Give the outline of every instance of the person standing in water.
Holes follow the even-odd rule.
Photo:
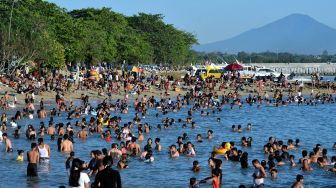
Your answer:
[[[49,145],[44,143],[43,138],[38,138],[38,150],[40,158],[40,162],[47,162],[45,163],[49,162],[50,157],[51,153],[50,147]]]
[[[118,171],[112,169],[111,167],[113,163],[113,158],[110,156],[105,156],[103,159],[103,161],[104,169],[98,172],[95,178],[95,181],[93,187],[96,188],[101,188],[105,187],[114,188],[121,188],[121,179],[120,175]]]
[[[81,131],[78,132],[77,137],[81,139],[86,139],[88,135],[87,130],[86,132],[85,127],[84,124],[81,128]]]
[[[265,187],[264,186],[264,178],[267,176],[264,169],[261,165],[259,161],[256,159],[255,158],[252,162],[253,166],[255,167],[255,171],[252,176],[253,176],[254,180],[253,178],[254,187],[259,188]]]
[[[13,152],[11,141],[8,136],[7,133],[3,133],[2,136],[5,141],[6,147],[5,151],[9,153],[12,152]]]
[[[64,152],[69,152],[73,151],[73,144],[69,139],[69,138],[68,134],[65,134],[63,138],[64,138],[64,140],[61,144],[61,151]]]
[[[36,143],[32,143],[31,146],[31,150],[27,152],[28,165],[27,168],[27,177],[36,177],[38,176],[37,171],[37,164],[39,161],[39,155]]]
[[[302,175],[298,174],[296,177],[296,182],[294,182],[294,185],[293,183],[292,188],[303,188],[304,186],[303,185],[303,181],[304,177]]]

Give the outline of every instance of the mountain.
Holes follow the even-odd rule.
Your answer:
[[[336,30],[326,25],[321,23],[306,15],[298,14],[293,14],[268,24],[259,28],[250,30],[232,38],[225,40],[212,43],[194,46],[194,50],[208,52],[219,52],[236,53],[240,51],[251,52],[263,52],[267,51],[278,52],[287,52],[301,54],[321,54],[325,49],[330,53],[336,53]]]

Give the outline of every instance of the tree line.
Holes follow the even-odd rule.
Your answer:
[[[193,53],[190,49],[197,41],[196,37],[191,33],[179,30],[172,25],[168,24],[163,21],[163,16],[159,14],[148,14],[142,13],[132,16],[127,16],[113,11],[109,8],[104,8],[98,9],[90,8],[68,11],[52,3],[40,0],[2,0],[0,3],[0,60],[1,64],[0,71],[15,65],[21,65],[25,62],[34,61],[42,62],[41,66],[52,69],[59,69],[71,63],[85,63],[91,65],[95,65],[102,62],[119,65],[125,61],[130,64],[163,64],[168,65],[185,64],[193,60]]]

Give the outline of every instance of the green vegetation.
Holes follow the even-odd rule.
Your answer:
[[[193,44],[197,43],[195,36],[191,34],[177,29],[172,25],[164,23],[162,15],[156,15],[140,13],[130,17],[114,12],[110,8],[94,9],[90,8],[70,11],[61,8],[54,4],[40,0],[2,0],[0,4],[0,61],[2,66],[0,66],[0,72],[8,68],[19,65],[25,62],[39,60],[43,62],[41,65],[47,68],[57,69],[61,68],[70,63],[85,63],[93,65],[101,62],[105,62],[113,64],[120,64],[124,61],[130,64],[142,63],[143,64],[158,64],[173,65],[190,63],[194,57],[190,49]]]

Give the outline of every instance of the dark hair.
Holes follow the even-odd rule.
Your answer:
[[[260,163],[258,159],[254,159],[253,161],[252,159],[252,164],[259,163]]]
[[[214,162],[215,162],[215,166],[216,168],[220,168],[220,167],[222,164],[222,160],[220,159],[215,159]]]
[[[102,152],[99,150],[95,150],[95,155],[98,156],[102,155]]]
[[[43,143],[43,138],[38,138],[38,143]]]
[[[106,152],[108,152],[106,148],[103,148],[102,151],[103,154],[105,155],[109,154]]]
[[[191,179],[190,177],[190,185],[194,185],[196,182],[196,178],[192,177]]]
[[[336,156],[332,156],[331,158],[331,162],[335,162],[336,161]],[[336,163],[335,163],[335,164],[336,164]]]
[[[296,176],[296,181],[298,182],[302,180],[303,178],[303,176],[299,174]]]
[[[307,150],[303,150],[302,153],[303,158],[304,157],[308,155],[308,154]]]
[[[62,150],[61,149],[62,139],[60,136],[57,141],[58,151]]]
[[[275,168],[273,168],[269,171],[272,172],[273,172],[273,171],[277,173],[279,171]]]
[[[103,159],[103,165],[109,167],[111,167],[113,164],[113,158],[110,156],[105,156]]]
[[[282,161],[282,157],[280,156],[275,156],[275,160],[278,162],[281,162]]]
[[[322,151],[322,155],[324,156],[327,155],[327,149],[325,147]]]
[[[69,181],[69,185],[73,187],[78,187],[79,185],[80,173],[82,169],[81,168],[82,161],[79,159],[77,158],[73,160],[72,165],[70,171]]]
[[[31,148],[36,148],[37,144],[34,142],[35,143],[31,143]]]

